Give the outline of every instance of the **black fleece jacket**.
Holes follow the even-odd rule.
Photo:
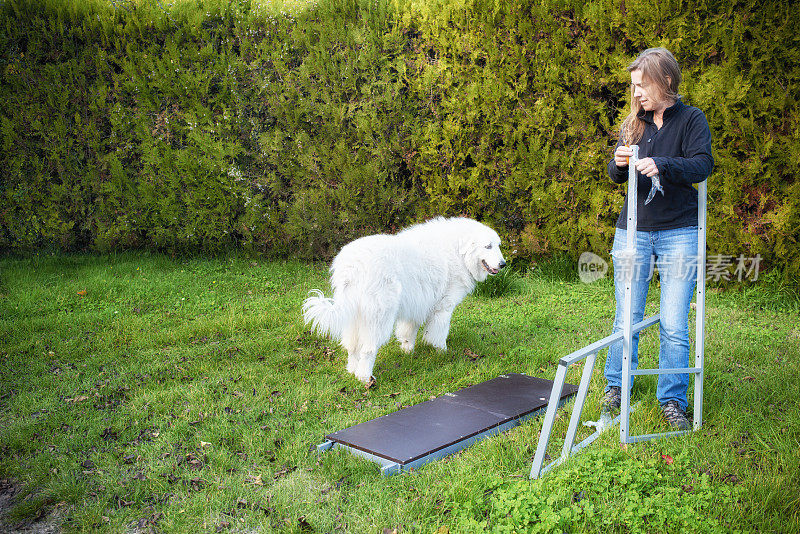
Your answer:
[[[638,230],[647,231],[665,230],[697,225],[697,191],[691,184],[702,182],[711,174],[714,163],[711,146],[711,133],[705,116],[699,109],[686,105],[680,99],[664,111],[662,128],[658,129],[653,121],[653,111],[639,114],[646,124],[643,136],[639,143],[639,159],[652,157],[657,167],[664,194],[657,192],[649,204],[644,204],[651,187],[651,178],[638,172],[637,194],[638,198]],[[608,171],[612,180],[619,184],[626,183],[628,178],[628,166],[618,168],[613,159],[608,163]],[[626,228],[627,216],[627,198],[616,224],[616,228]]]

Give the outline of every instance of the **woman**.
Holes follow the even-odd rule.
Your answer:
[[[660,345],[659,364],[661,368],[685,368],[690,366],[688,315],[695,284],[697,247],[697,191],[691,185],[706,180],[713,168],[710,131],[704,114],[698,109],[684,104],[677,92],[681,81],[680,67],[671,53],[662,47],[643,51],[628,68],[631,79],[631,113],[624,119],[619,142],[607,169],[614,183],[626,183],[628,175],[628,158],[632,156],[631,144],[639,145],[638,176],[638,218],[635,261],[624,266],[618,257],[614,268],[616,307],[614,331],[622,329],[625,282],[632,278],[633,324],[642,321],[653,263],[658,268],[661,286],[660,313]],[[669,374],[658,377],[657,396],[666,420],[675,428],[688,430],[687,405],[688,374]],[[602,404],[604,412],[614,412],[620,408],[622,380],[622,343],[618,342],[609,348],[605,369],[607,385]],[[626,248],[627,201],[617,221],[612,255]],[[639,335],[634,334],[632,348],[632,368],[637,368]]]

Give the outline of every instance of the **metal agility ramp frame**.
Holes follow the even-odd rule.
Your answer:
[[[627,444],[658,438],[685,434],[693,430],[686,430],[633,436],[629,434],[630,412],[630,384],[633,376],[663,374],[694,374],[694,402],[693,431],[702,427],[704,363],[706,234],[707,181],[698,183],[698,243],[696,269],[696,330],[694,367],[659,369],[631,369],[631,354],[633,343],[633,335],[648,327],[660,323],[660,313],[636,323],[632,323],[632,277],[628,277],[625,286],[622,329],[565,357],[560,360],[530,474],[530,479],[536,479],[561,463],[571,454],[577,452],[597,439],[609,426],[620,422],[620,443]],[[623,344],[622,381],[620,414],[616,418],[595,422],[597,430],[577,445],[573,446],[598,352],[621,340]],[[586,360],[561,455],[548,465],[543,467],[544,460],[560,399],[558,395],[564,383],[568,367],[584,359]],[[629,160],[626,249],[619,256],[635,259],[637,222],[637,172],[634,166],[638,160],[638,145],[632,145],[633,155]]]

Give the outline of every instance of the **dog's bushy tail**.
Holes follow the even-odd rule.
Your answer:
[[[304,301],[303,308],[303,316],[305,323],[311,325],[313,329],[319,333],[330,337],[336,340],[341,340],[343,335],[344,328],[350,319],[351,311],[351,307],[346,305],[346,303],[338,302],[331,298],[326,298],[320,290],[315,289],[310,291],[310,296]]]

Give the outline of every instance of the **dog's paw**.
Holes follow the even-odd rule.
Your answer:
[[[356,379],[357,379],[361,382],[368,388],[375,384],[375,380],[371,373],[366,374],[355,372],[357,373],[353,373]]]
[[[432,347],[438,351],[443,352],[447,351],[447,346],[445,341],[437,341],[435,342],[430,340],[426,340],[427,343]]]
[[[408,354],[414,351],[415,343],[414,341],[408,341],[410,340],[402,341],[401,339],[400,344],[400,348],[404,353]]]
[[[429,330],[423,333],[423,341],[435,349],[442,352],[447,350],[447,346],[446,342],[447,336],[447,332],[438,332],[431,330]]]

